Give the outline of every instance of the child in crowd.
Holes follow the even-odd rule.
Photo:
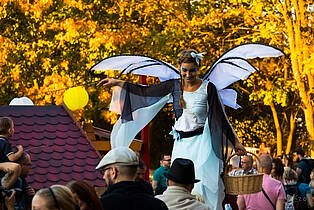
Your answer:
[[[13,136],[14,132],[14,125],[13,120],[7,117],[0,117],[0,163],[10,162],[14,162],[16,161],[22,156],[23,152],[23,148],[20,144],[15,147],[17,148],[17,152],[14,153],[8,140],[9,138]],[[0,178],[4,177],[4,175],[9,171],[3,170],[1,171],[0,172]],[[19,173],[19,169],[15,171],[11,172],[12,173]],[[12,186],[4,186],[8,188]],[[17,176],[13,176],[11,177],[15,177]]]

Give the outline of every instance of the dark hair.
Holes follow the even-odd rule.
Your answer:
[[[283,154],[282,156],[282,160],[285,159],[289,160],[288,161],[288,162],[287,166],[291,168],[292,168],[293,164],[292,158],[288,155],[287,154]]]
[[[144,162],[145,161],[139,160],[139,164],[138,168],[143,169],[144,170],[146,166]]]
[[[278,177],[282,177],[284,172],[284,166],[281,160],[282,159],[276,158],[272,160],[272,163],[276,164],[275,165],[275,173],[274,175]]]
[[[301,155],[303,158],[305,156],[305,152],[302,150],[300,149],[296,151],[297,156],[298,155]]]
[[[12,126],[13,124],[13,120],[11,118],[7,117],[0,117],[0,135],[7,135],[9,131],[9,130]]]
[[[172,156],[168,154],[163,154],[160,156],[160,160],[164,160],[164,157],[167,156]]]
[[[72,181],[66,185],[69,187],[71,191],[77,195],[79,199],[87,204],[89,210],[90,209],[97,209],[102,210],[103,208],[102,204],[101,204],[100,200],[97,195],[95,189],[89,184],[85,181],[80,180],[76,181]]]

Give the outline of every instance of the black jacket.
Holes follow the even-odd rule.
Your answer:
[[[103,203],[104,210],[167,210],[168,208],[164,202],[150,195],[146,192],[145,187],[141,184],[136,182],[128,181],[123,181],[115,184],[107,189],[107,191],[102,195],[101,199],[102,205]]]

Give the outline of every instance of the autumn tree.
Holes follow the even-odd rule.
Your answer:
[[[278,1],[254,0],[233,0],[223,1],[201,0],[197,1],[165,0],[158,1],[152,0],[127,1],[99,0],[68,0],[46,1],[2,0],[0,10],[0,39],[3,44],[0,47],[0,100],[1,104],[7,104],[16,96],[28,96],[37,104],[62,104],[62,95],[67,88],[80,85],[85,86],[90,96],[89,104],[76,115],[79,119],[93,121],[95,125],[110,129],[111,124],[117,119],[116,115],[108,111],[110,96],[110,89],[100,89],[96,85],[100,77],[116,77],[116,74],[107,73],[98,75],[92,74],[89,70],[92,66],[107,56],[125,53],[144,54],[161,59],[175,65],[178,54],[186,48],[194,48],[201,52],[205,52],[201,74],[205,72],[218,56],[235,45],[250,42],[261,42],[271,44],[283,49],[294,64],[282,60],[264,59],[255,63],[261,70],[259,74],[255,74],[246,82],[239,82],[232,86],[239,92],[239,102],[244,109],[235,111],[227,109],[228,114],[242,141],[248,146],[257,146],[262,142],[269,141],[273,143],[277,140],[277,152],[281,154],[281,143],[300,136],[292,130],[300,130],[298,126],[294,129],[296,113],[300,114],[300,108],[306,113],[311,113],[308,103],[312,85],[310,75],[311,54],[309,50],[305,51],[299,50],[311,46],[312,40],[309,34],[310,13],[303,9],[307,7],[301,1],[295,11],[291,9],[295,2],[289,2],[285,5]],[[296,69],[300,74],[300,82],[297,82]],[[305,113],[307,128],[310,121]],[[292,30],[286,26],[290,19]],[[139,81],[131,76],[129,79],[135,82]],[[290,45],[290,35],[293,39]],[[287,31],[292,31],[292,35]],[[300,36],[303,41],[299,41]]]

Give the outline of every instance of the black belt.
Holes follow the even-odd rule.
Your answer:
[[[178,134],[179,132],[180,138],[187,138],[202,134],[204,129],[204,127],[201,127],[193,131],[183,132],[185,131],[176,131]]]

